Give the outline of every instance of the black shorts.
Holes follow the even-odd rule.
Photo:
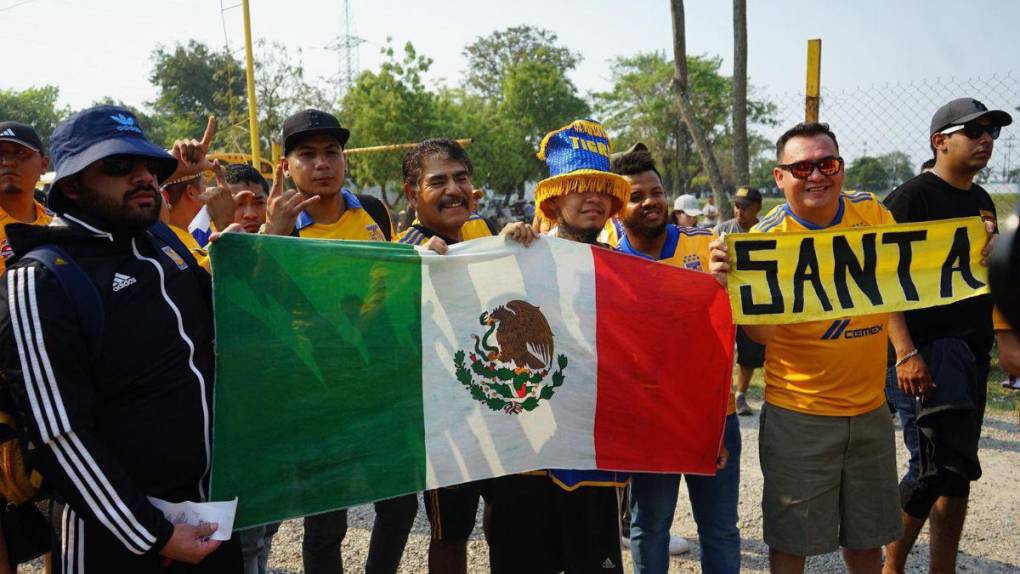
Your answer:
[[[582,486],[572,491],[566,491],[555,484],[546,476],[513,475],[491,480],[487,501],[491,506],[489,538],[490,571],[494,574],[529,572],[539,574],[559,572],[574,573],[623,573],[620,543],[620,525],[618,491],[617,487]]]
[[[736,335],[737,357],[736,361],[739,366],[752,369],[763,367],[765,358],[765,346],[754,341],[748,337],[742,328],[738,327]]]
[[[979,479],[982,473],[978,453],[978,449],[986,401],[989,362],[987,355],[975,356],[964,340],[955,338],[942,338],[921,345],[920,350],[936,386],[923,397],[915,411],[919,463],[919,475],[916,481],[906,478],[900,484],[901,500],[904,511],[916,518],[925,519],[938,497],[967,497],[970,492],[970,482]]]
[[[487,481],[482,480],[454,486],[424,491],[423,496],[427,516],[431,526],[431,536],[432,540],[453,541],[466,541],[470,536],[476,523],[479,498],[485,496],[485,486]]]

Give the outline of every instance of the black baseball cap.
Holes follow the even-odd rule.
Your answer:
[[[44,148],[40,138],[33,128],[25,124],[14,121],[0,122],[0,141],[8,141],[16,143],[40,153],[45,154]]]
[[[349,130],[341,126],[337,118],[330,113],[314,109],[306,109],[289,116],[283,123],[284,155],[288,155],[300,141],[307,138],[320,135],[327,135],[335,137],[339,142],[341,147],[345,147],[350,135]]]
[[[762,196],[758,189],[753,187],[742,186],[735,191],[734,198],[734,203],[739,204],[757,203],[762,204]]]
[[[966,97],[953,100],[939,108],[935,113],[931,121],[930,130],[930,136],[950,126],[965,124],[984,116],[989,118],[992,123],[1001,127],[1011,125],[1012,117],[1007,112],[1000,110],[990,110],[981,102],[972,98]]]

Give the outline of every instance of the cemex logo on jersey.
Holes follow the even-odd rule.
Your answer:
[[[850,330],[846,330],[851,320],[849,319],[841,319],[833,322],[821,337],[824,340],[835,340],[840,338],[841,336],[846,339],[851,339],[865,337],[875,335],[881,333],[883,329],[881,325],[877,325]]]
[[[142,132],[140,128],[136,124],[134,118],[123,114],[117,114],[109,116],[117,123],[117,131],[132,131],[141,134]]]

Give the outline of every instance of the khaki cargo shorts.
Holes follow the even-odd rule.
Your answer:
[[[810,556],[836,551],[840,546],[851,549],[867,549],[880,547],[901,537],[902,529],[895,451],[895,433],[891,416],[885,405],[864,414],[848,417],[809,415],[766,404],[760,414],[759,453],[764,480],[763,506],[763,539],[770,548],[793,555]]]

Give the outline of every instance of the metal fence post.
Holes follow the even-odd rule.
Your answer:
[[[820,86],[821,48],[821,39],[808,39],[807,62],[806,95],[805,100],[805,122],[819,122]]]

